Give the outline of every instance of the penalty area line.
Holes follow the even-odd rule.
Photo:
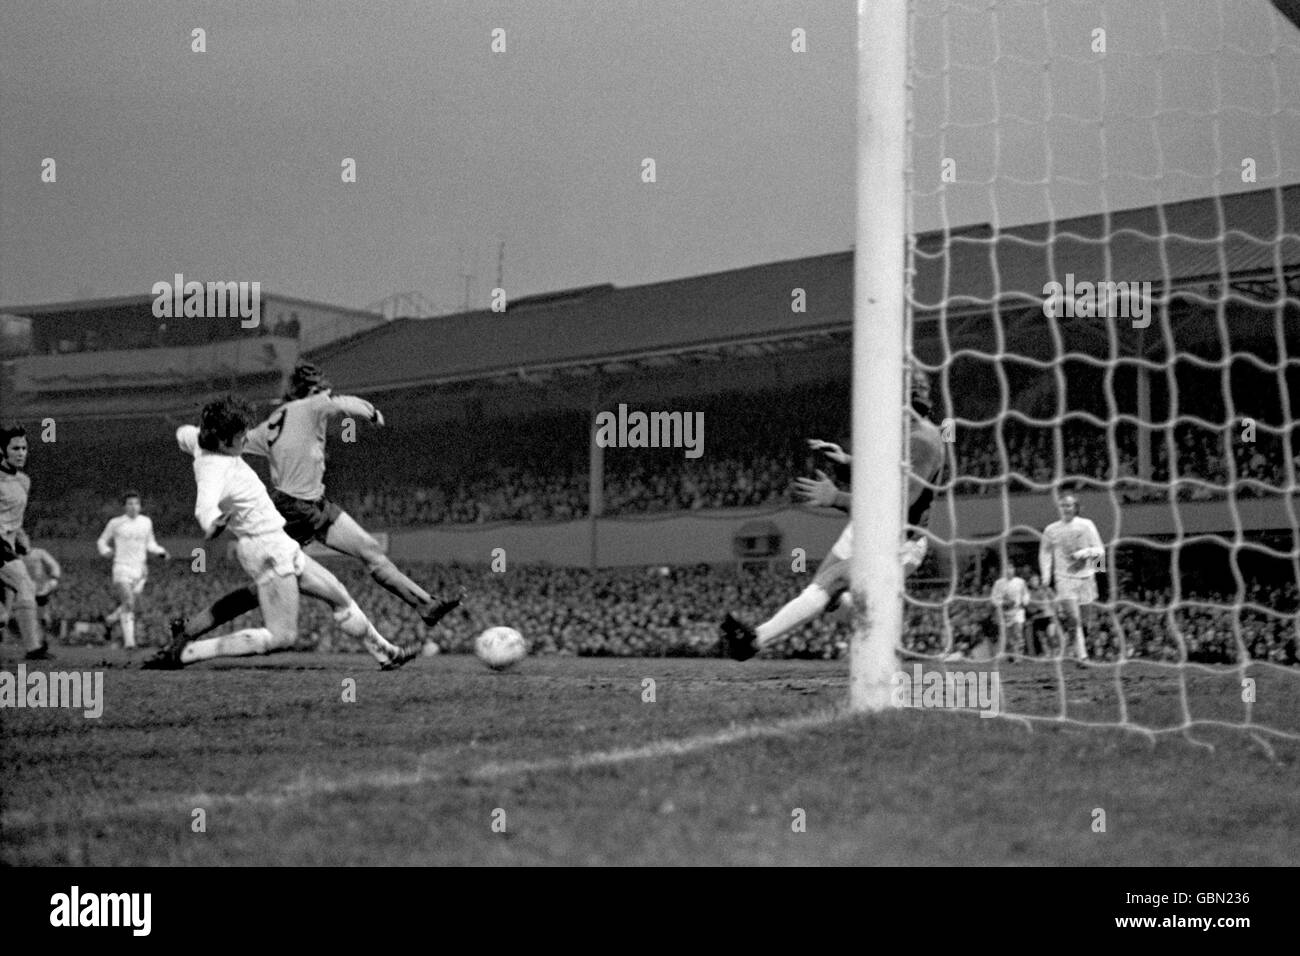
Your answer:
[[[82,819],[104,819],[138,814],[184,812],[199,808],[250,806],[276,808],[315,797],[366,789],[391,789],[451,782],[490,782],[516,776],[574,771],[691,754],[756,739],[785,736],[825,726],[856,715],[846,709],[836,709],[760,723],[746,724],[684,738],[661,740],[641,745],[614,748],[534,760],[491,762],[463,771],[420,769],[410,771],[374,771],[337,778],[306,777],[277,789],[236,794],[176,794],[100,809],[87,807],[78,815]],[[6,811],[0,818],[4,827],[29,827],[46,818],[31,811]],[[434,753],[421,756],[420,763],[434,758]]]

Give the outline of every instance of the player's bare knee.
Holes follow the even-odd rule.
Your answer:
[[[11,606],[13,610],[23,610],[36,608],[36,600],[35,585],[29,581],[27,582],[20,582],[15,590]]]
[[[848,560],[832,556],[828,556],[815,573],[812,586],[816,586],[829,594],[843,589],[848,584],[850,564]]]
[[[292,647],[296,641],[297,635],[296,625],[289,625],[278,623],[272,624],[268,623],[266,629],[269,635],[269,639],[266,643],[264,653],[288,649]]]

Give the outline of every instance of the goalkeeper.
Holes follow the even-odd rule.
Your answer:
[[[846,527],[817,572],[812,583],[767,620],[752,628],[728,612],[721,625],[721,651],[736,660],[748,660],[764,647],[825,612],[850,615],[852,606],[849,590],[852,524]],[[919,531],[927,526],[935,484],[944,462],[943,442],[938,428],[928,418],[931,406],[928,375],[914,366],[911,378],[911,468],[914,473],[909,486],[908,526]],[[819,470],[816,478],[800,477],[794,484],[801,500],[816,507],[832,507],[848,513],[851,495],[839,489],[828,475]],[[927,539],[918,533],[903,544],[900,555],[906,577],[922,563],[927,551]],[[847,482],[850,457],[836,444],[810,438],[808,446],[833,461],[837,475]]]

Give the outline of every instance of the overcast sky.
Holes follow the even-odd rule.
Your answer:
[[[495,283],[498,242],[505,241],[505,284],[512,296],[603,282],[628,285],[847,249],[854,238],[855,3],[755,0],[598,0],[314,2],[5,2],[0,7],[0,305],[143,293],[178,271],[197,279],[260,280],[268,290],[357,307],[405,290],[421,290],[446,308],[460,305],[467,268],[478,306]],[[1120,0],[1110,3],[1004,1],[990,16],[987,0],[970,0],[947,24],[934,17],[941,0],[924,0],[916,38],[916,226],[1023,222],[1300,180],[1300,36],[1262,0]],[[940,162],[955,158],[959,183],[940,187]],[[342,158],[357,159],[359,183],[340,183]],[[1259,184],[1239,181],[1243,157],[1257,160]],[[190,30],[205,28],[208,53],[190,53]],[[57,160],[57,184],[39,182],[44,157]],[[644,157],[656,160],[658,183],[639,181]],[[791,30],[807,30],[807,53],[791,52]],[[507,52],[491,53],[491,30],[505,29]],[[1091,51],[1095,28],[1106,29],[1106,56]]]

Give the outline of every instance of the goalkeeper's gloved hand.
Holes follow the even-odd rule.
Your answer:
[[[836,499],[836,493],[837,489],[833,481],[824,472],[817,470],[815,479],[801,477],[795,480],[794,485],[796,493],[800,500],[816,507],[832,507]]]

